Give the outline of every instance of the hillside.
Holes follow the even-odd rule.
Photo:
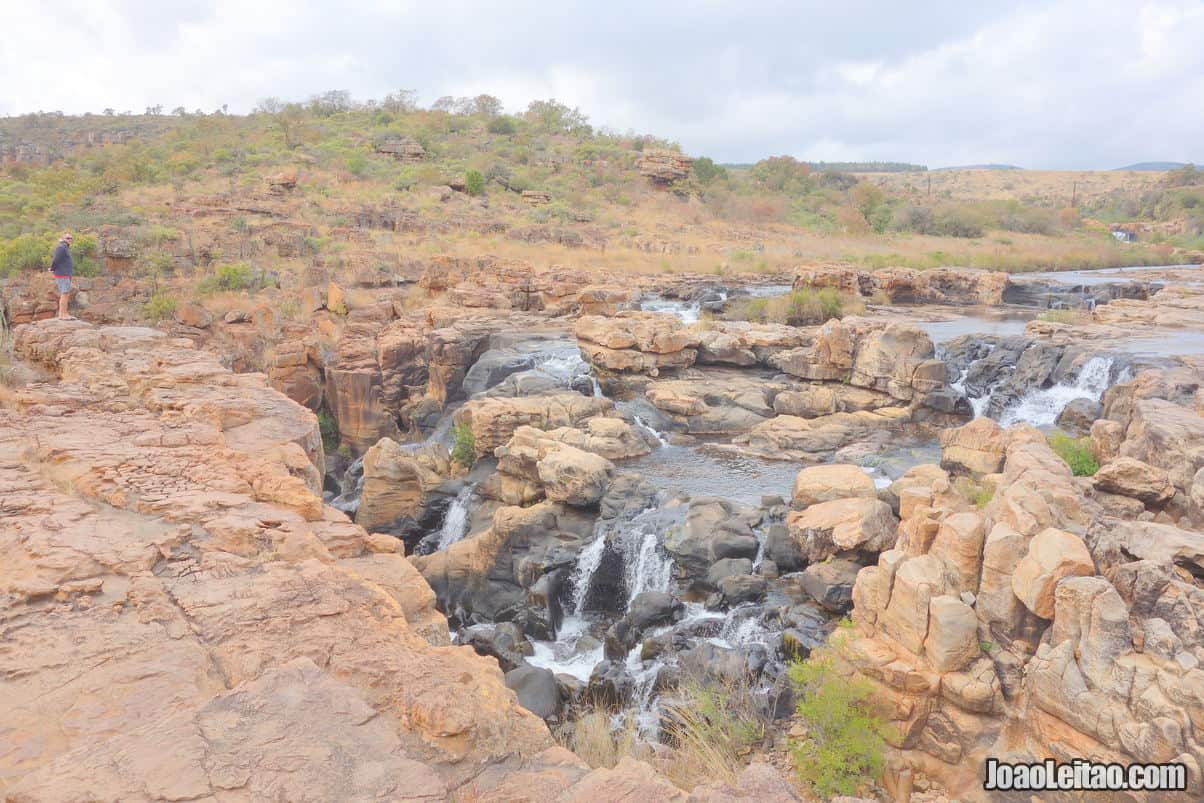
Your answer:
[[[649,273],[786,271],[800,263],[840,259],[877,267],[963,265],[1016,271],[1185,261],[1199,245],[1201,222],[1193,188],[1180,206],[1143,202],[1164,183],[1158,173],[1006,171],[971,170],[851,174],[774,156],[747,167],[725,168],[704,157],[650,177],[641,167],[651,151],[674,153],[676,145],[653,137],[594,130],[583,113],[552,101],[537,102],[520,115],[503,115],[495,98],[447,99],[435,110],[416,109],[404,95],[362,105],[336,91],[302,105],[269,101],[255,114],[39,115],[0,120],[0,274],[13,275],[42,266],[60,229],[80,231],[76,249],[87,264],[98,237],[108,242],[109,255],[146,277],[213,278],[215,266],[246,263],[261,273],[295,274],[311,268],[395,271],[404,263],[436,254],[493,256],[585,268]],[[1118,245],[1099,221],[1120,221],[1126,214],[1172,223],[1134,245]]]

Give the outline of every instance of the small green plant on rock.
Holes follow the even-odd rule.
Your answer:
[[[174,317],[177,305],[177,299],[173,296],[161,291],[151,296],[144,306],[144,313],[149,322],[153,324]]]
[[[472,196],[479,196],[483,194],[485,190],[485,180],[483,174],[477,170],[473,169],[467,171],[465,175],[465,192]]]
[[[995,488],[993,484],[984,480],[978,481],[970,477],[960,477],[955,482],[955,486],[963,497],[980,509],[986,506],[994,496]]]
[[[475,462],[475,439],[471,428],[467,422],[462,422],[454,426],[452,431],[453,437],[453,445],[451,451],[451,459],[464,467],[471,467]]]
[[[800,695],[796,711],[806,734],[792,744],[792,753],[799,776],[819,797],[826,799],[839,795],[852,795],[881,776],[883,766],[886,726],[873,712],[871,706],[872,685],[866,679],[845,677],[838,671],[829,655],[816,652],[807,660],[795,662],[789,667],[789,678]]]
[[[1047,438],[1051,449],[1068,464],[1075,476],[1092,476],[1099,470],[1099,464],[1092,450],[1090,438],[1085,437],[1076,439],[1062,433],[1056,433]]]
[[[317,412],[319,427],[325,453],[334,453],[338,451],[340,438],[337,422],[329,410],[323,406]]]

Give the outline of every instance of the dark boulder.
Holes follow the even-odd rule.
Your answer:
[[[520,705],[544,719],[550,719],[557,715],[561,707],[561,694],[555,675],[551,670],[524,664],[504,674],[506,686],[516,692]]]

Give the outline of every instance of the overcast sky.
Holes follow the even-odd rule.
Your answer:
[[[1055,0],[1028,3],[915,0],[908,2],[776,2],[701,0],[666,3],[615,0],[469,3],[452,0],[0,0],[0,116],[35,111],[143,110],[149,105],[246,112],[263,96],[300,99],[326,89],[349,89],[356,98],[382,97],[392,89],[415,89],[424,105],[443,95],[494,94],[513,112],[534,98],[554,97],[586,112],[595,125],[676,139],[687,152],[729,162],[782,154],[815,160],[900,160],[942,166],[999,161],[1034,168],[1105,168],[1143,160],[1204,161],[1204,0],[1133,1]]]

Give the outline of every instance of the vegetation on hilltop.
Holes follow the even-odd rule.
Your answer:
[[[149,109],[147,115],[28,115],[0,120],[0,176],[0,275],[43,269],[58,231],[113,232],[128,242],[139,272],[156,277],[202,269],[198,281],[215,290],[247,289],[241,278],[288,274],[315,265],[335,269],[368,263],[385,270],[403,260],[438,253],[499,256],[625,271],[785,271],[804,261],[847,259],[870,265],[928,266],[954,264],[1013,270],[1167,262],[1173,247],[1198,247],[1200,196],[1195,174],[1178,176],[1175,186],[1127,185],[1119,178],[1078,205],[1099,218],[1184,216],[1184,232],[1133,245],[1119,244],[1061,197],[954,193],[958,174],[884,172],[852,175],[859,163],[810,165],[787,156],[769,157],[747,167],[725,166],[700,156],[688,176],[664,190],[639,175],[640,160],[647,150],[680,150],[673,141],[593,127],[585,113],[553,100],[539,100],[510,115],[492,95],[441,99],[420,109],[409,91],[362,103],[343,91],[330,91],[299,104],[266,98],[249,116]],[[288,200],[287,212],[265,208],[261,200],[278,174],[294,177],[275,197]],[[302,240],[287,247],[280,245],[280,215]],[[396,159],[389,150],[399,142],[419,155]],[[373,212],[392,209],[388,226],[373,222]],[[884,163],[870,166],[886,172],[912,166]],[[431,189],[448,186],[458,189],[449,196]],[[23,143],[29,159],[15,157]]]

